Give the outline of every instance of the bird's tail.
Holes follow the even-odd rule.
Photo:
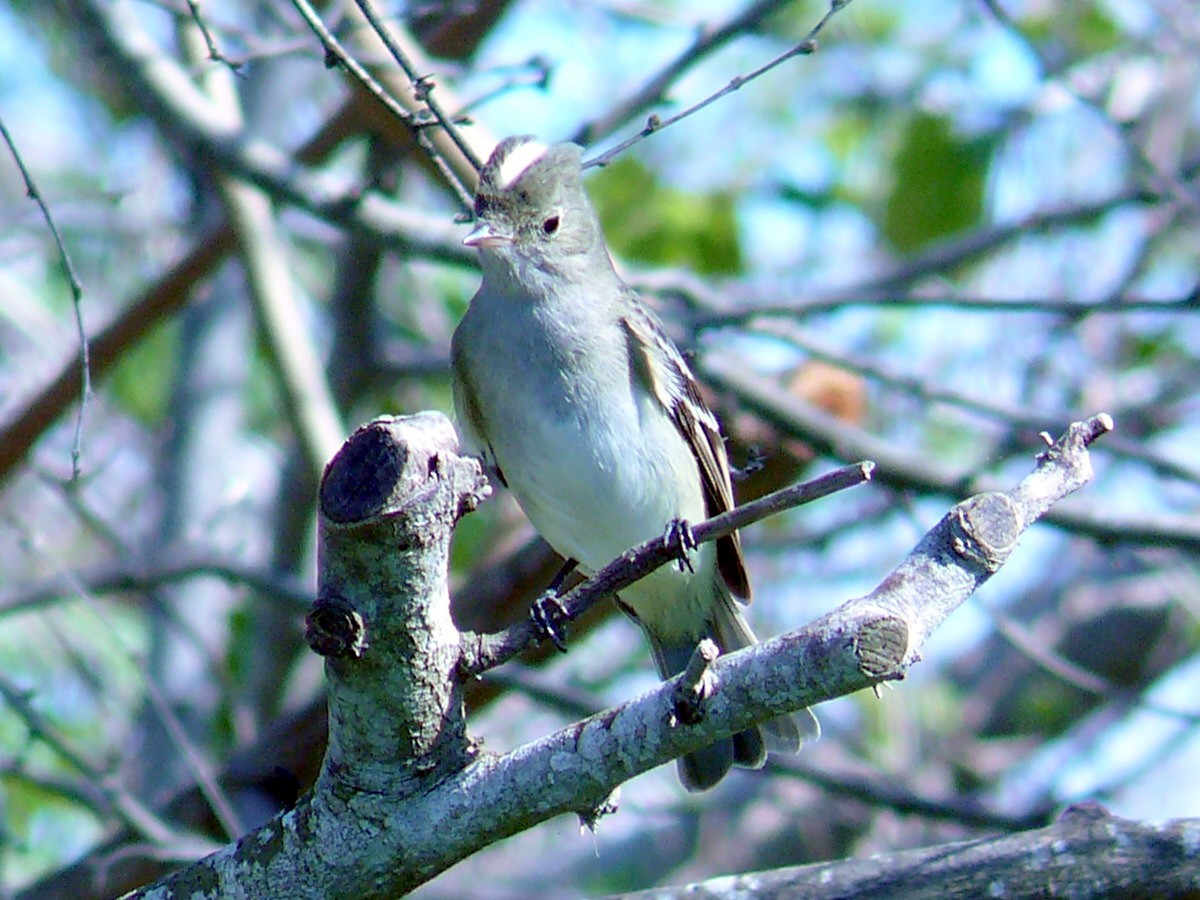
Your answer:
[[[735,765],[747,768],[759,768],[765,763],[767,751],[797,753],[805,739],[816,739],[820,733],[819,724],[810,710],[805,709],[757,725],[680,758],[677,763],[680,780],[689,791],[701,791],[712,787]],[[704,635],[716,643],[722,654],[733,652],[758,642],[728,593],[721,591],[712,606],[712,613]],[[668,644],[649,634],[659,676],[667,679],[685,670],[699,640]]]

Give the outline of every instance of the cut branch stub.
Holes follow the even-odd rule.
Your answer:
[[[955,552],[992,574],[1004,564],[1015,546],[1016,540],[1024,526],[1018,509],[1008,497],[999,493],[984,493],[969,498],[954,508],[948,522],[952,532],[952,545]]]
[[[307,620],[307,636],[313,649],[325,656],[329,683],[330,741],[322,776],[356,789],[393,793],[408,779],[430,771],[454,771],[470,757],[459,690],[452,675],[459,658],[459,637],[450,617],[446,574],[452,527],[463,511],[473,506],[487,485],[476,460],[457,456],[457,439],[448,419],[436,413],[401,418],[383,417],[358,428],[328,465],[319,491],[319,597]]]
[[[345,598],[335,595],[318,597],[312,610],[306,617],[305,639],[311,649],[319,655],[327,657],[361,657],[368,645],[365,624],[362,617]]]

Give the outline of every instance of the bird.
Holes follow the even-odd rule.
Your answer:
[[[513,494],[534,528],[556,552],[586,572],[595,572],[638,543],[665,534],[670,523],[698,522],[734,507],[730,465],[719,426],[687,364],[658,319],[616,271],[582,179],[582,148],[572,143],[545,144],[526,134],[502,139],[481,170],[474,200],[474,227],[463,243],[479,251],[482,280],[450,342],[454,410],[464,442]],[[690,550],[686,566],[664,566],[620,592],[617,602],[648,637],[657,671],[664,680],[683,671],[701,639],[710,637],[725,654],[757,642],[737,605],[751,600],[751,586],[737,532]],[[690,791],[706,790],[719,782],[734,764],[752,769],[763,766],[768,749],[797,753],[803,740],[820,734],[816,719],[806,709],[745,730],[677,760],[680,781]]]

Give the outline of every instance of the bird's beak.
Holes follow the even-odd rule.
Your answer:
[[[512,241],[512,236],[498,231],[489,223],[485,221],[478,221],[473,229],[463,240],[463,244],[470,247],[480,248],[495,247]]]

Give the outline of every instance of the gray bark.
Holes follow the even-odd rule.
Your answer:
[[[327,658],[330,716],[330,746],[316,787],[294,808],[238,842],[133,896],[390,897],[409,891],[480,848],[561,813],[574,812],[589,824],[613,809],[613,791],[625,780],[756,722],[903,676],[926,639],[953,610],[1004,564],[1022,531],[1091,476],[1086,445],[1113,426],[1106,415],[1076,425],[1040,455],[1034,472],[1012,491],[977,495],[955,506],[878,588],[802,628],[713,662],[704,675],[714,689],[698,722],[684,725],[676,715],[678,687],[673,681],[503,756],[480,753],[467,734],[462,712],[460,662],[474,643],[459,636],[450,619],[446,581],[449,543],[454,522],[487,494],[477,462],[457,456],[454,432],[443,416],[427,414],[403,419],[383,418],[359,429],[327,467],[320,493],[319,600],[309,618],[309,643]],[[931,851],[928,879],[943,878],[936,851]]]

